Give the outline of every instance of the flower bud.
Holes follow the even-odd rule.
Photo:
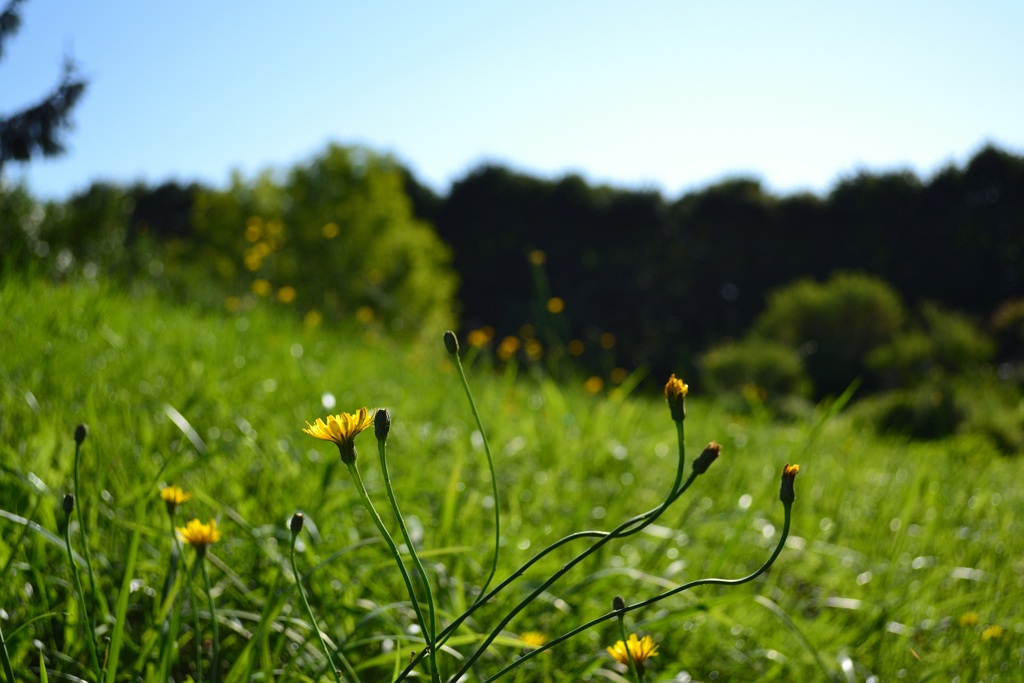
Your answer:
[[[443,339],[447,350],[451,355],[456,355],[459,350],[459,346],[457,338],[453,331],[449,330],[444,333]]]
[[[80,446],[84,441],[88,435],[89,429],[87,424],[81,422],[76,428],[74,435],[75,440],[76,444]]]
[[[625,604],[623,598],[617,595],[613,599],[613,610],[617,612],[625,609]]]
[[[719,456],[721,452],[721,446],[716,442],[710,442],[693,462],[693,471],[699,474],[705,473],[710,466]]]
[[[780,494],[780,500],[787,505],[793,503],[795,499],[794,485],[794,481],[799,469],[799,465],[791,465],[787,462],[782,472]]]
[[[63,509],[66,514],[70,515],[74,509],[75,503],[75,498],[73,494],[69,493],[64,496],[63,501]]]
[[[672,419],[677,422],[682,422],[685,418],[685,397],[688,392],[688,385],[681,380],[676,378],[674,374],[671,375],[664,388],[665,396],[670,408]]]
[[[375,434],[377,440],[382,442],[387,440],[391,426],[391,418],[389,412],[385,409],[377,409],[374,420]]]
[[[290,528],[293,536],[298,534],[302,529],[304,521],[304,515],[300,512],[296,512],[291,519],[290,524]]]

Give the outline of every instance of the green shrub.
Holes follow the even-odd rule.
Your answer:
[[[781,344],[756,340],[746,340],[741,342],[724,344],[711,349],[703,356],[700,370],[703,387],[709,392],[721,395],[729,394],[740,395],[746,388],[748,395],[752,388],[759,394],[758,398],[772,400],[786,396],[808,397],[811,392],[811,383],[804,369],[803,360],[797,352]]]
[[[773,341],[801,354],[817,395],[839,394],[858,376],[864,373],[866,356],[874,349],[891,341],[901,327],[906,317],[902,302],[897,292],[880,278],[864,274],[838,272],[823,284],[809,279],[801,280],[776,290],[769,295],[767,308],[757,319],[752,330],[752,338]]]

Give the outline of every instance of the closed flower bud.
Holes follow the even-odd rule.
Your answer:
[[[620,611],[625,609],[625,604],[623,598],[617,595],[613,599],[613,611]]]
[[[304,515],[300,512],[296,512],[291,519],[290,524],[290,528],[293,536],[298,534],[302,529],[304,521]]]
[[[780,494],[780,500],[787,505],[793,503],[795,499],[794,482],[796,476],[799,470],[799,465],[791,465],[787,463],[782,471]]]
[[[681,380],[676,378],[673,373],[670,377],[664,388],[665,396],[670,408],[672,419],[677,422],[682,422],[685,418],[685,397],[688,392],[688,385]]]
[[[444,343],[448,352],[453,355],[457,354],[459,350],[459,346],[457,338],[453,331],[449,330],[444,333]]]
[[[89,429],[87,424],[81,422],[76,428],[74,435],[75,440],[76,444],[80,446],[84,441],[88,435]]]
[[[716,442],[710,442],[693,462],[693,471],[699,474],[705,473],[710,466],[719,456],[721,452],[721,446]]]
[[[386,441],[390,432],[391,424],[391,418],[389,412],[385,409],[377,409],[374,421],[375,431],[375,435],[378,441]]]
[[[63,501],[63,509],[66,514],[70,515],[74,509],[75,503],[75,498],[73,494],[69,493],[64,496]]]

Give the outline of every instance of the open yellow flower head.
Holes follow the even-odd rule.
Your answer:
[[[685,419],[685,397],[688,392],[688,385],[681,380],[676,378],[672,373],[664,388],[665,395],[671,411],[672,419],[678,422]]]
[[[791,465],[787,462],[782,472],[780,494],[780,500],[785,504],[790,504],[795,500],[794,483],[795,478],[800,469],[800,465]]]
[[[184,528],[180,527],[176,527],[179,538],[194,547],[200,553],[205,552],[206,547],[211,544],[220,540],[221,536],[221,532],[217,529],[215,518],[206,524],[201,523],[198,519],[191,519]]]
[[[524,645],[532,649],[536,649],[546,644],[550,639],[543,633],[535,631],[530,631],[520,634],[519,639]]]
[[[338,445],[342,460],[346,465],[354,462],[356,458],[354,443],[355,436],[372,424],[375,412],[370,412],[367,408],[363,407],[354,414],[344,413],[334,416],[328,416],[326,422],[318,417],[315,424],[307,423],[308,429],[302,429],[305,433],[322,440],[334,442]]]
[[[957,623],[960,627],[975,626],[979,623],[979,617],[978,612],[968,612],[961,616]]]
[[[167,507],[168,514],[172,516],[175,514],[177,506],[191,499],[193,495],[176,486],[168,486],[160,491],[160,496],[164,501]]]
[[[985,629],[982,635],[982,640],[988,640],[1000,638],[1003,634],[1004,630],[1001,626],[997,625],[992,625]]]
[[[606,648],[609,654],[618,662],[627,666],[630,665],[629,654],[632,654],[633,659],[636,664],[638,673],[642,676],[644,672],[643,663],[649,658],[657,655],[658,646],[649,634],[640,639],[634,634],[630,634],[626,643],[620,640],[612,647]]]

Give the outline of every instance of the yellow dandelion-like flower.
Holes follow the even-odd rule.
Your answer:
[[[200,553],[204,552],[207,546],[220,540],[221,534],[217,527],[215,518],[206,524],[201,523],[198,519],[191,519],[184,528],[180,527],[175,527],[180,539],[188,543]]]
[[[959,618],[958,623],[959,627],[973,626],[977,625],[979,621],[979,615],[975,612],[967,612]]]
[[[193,495],[176,486],[168,486],[160,491],[160,497],[164,500],[169,515],[174,516],[177,506],[191,499]]]
[[[1005,630],[1000,626],[996,624],[985,629],[982,634],[982,640],[988,640],[998,638],[1002,636]]]
[[[328,416],[326,422],[318,417],[315,424],[307,423],[308,429],[302,429],[305,433],[322,440],[334,442],[338,445],[342,460],[346,465],[354,462],[356,458],[356,453],[353,439],[373,422],[375,412],[370,412],[367,408],[363,407],[354,414],[344,413],[334,416]]]
[[[630,634],[626,643],[620,640],[612,647],[606,648],[611,657],[620,663],[629,666],[630,662],[629,654],[631,654],[637,668],[637,672],[642,676],[644,672],[644,663],[648,658],[658,655],[658,646],[649,634],[640,639],[634,634]]]
[[[549,640],[548,636],[543,633],[535,631],[531,631],[520,634],[519,639],[525,646],[532,649],[536,649],[546,644]]]

